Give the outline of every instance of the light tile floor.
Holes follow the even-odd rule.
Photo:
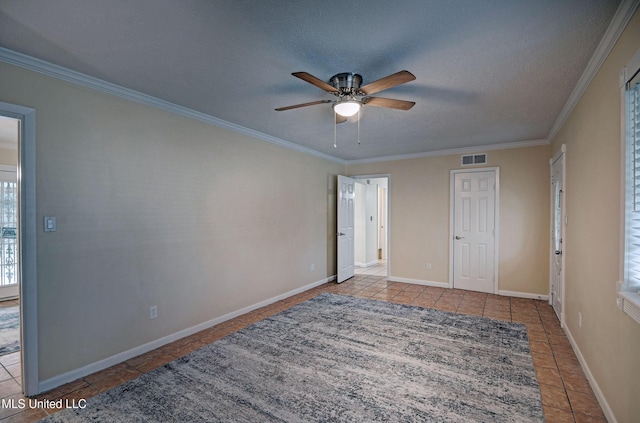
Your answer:
[[[500,296],[475,292],[431,287],[387,281],[385,276],[359,274],[341,284],[329,283],[251,312],[112,367],[70,383],[37,397],[37,399],[85,399],[116,386],[273,314],[277,313],[324,292],[328,292],[413,305],[521,323],[527,326],[534,364],[540,386],[543,408],[547,422],[598,423],[607,421],[572,349],[551,307],[543,301]],[[28,400],[21,393],[19,374],[19,353],[0,357],[0,399]],[[23,410],[3,407],[0,411],[0,422],[32,422],[58,410],[36,408]]]
[[[360,267],[356,266],[354,270],[356,275],[363,275],[374,276],[387,277],[387,264],[386,260],[379,260],[377,264],[372,266],[366,267]]]

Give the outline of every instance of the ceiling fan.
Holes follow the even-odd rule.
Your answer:
[[[362,86],[362,76],[356,73],[339,73],[330,78],[328,83],[306,72],[295,72],[291,74],[337,97],[335,100],[321,100],[284,107],[274,109],[278,111],[282,111],[320,104],[332,103],[332,107],[335,112],[336,123],[347,122],[347,118],[358,113],[363,105],[367,105],[404,110],[410,110],[416,102],[388,98],[372,97],[372,94],[412,81],[416,79],[414,75],[408,71],[403,70]]]

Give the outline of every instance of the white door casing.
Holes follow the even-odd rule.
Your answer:
[[[346,176],[338,175],[337,236],[337,282],[340,283],[354,276],[354,232],[355,210],[355,180]]]
[[[564,281],[564,223],[565,219],[564,208],[564,171],[565,167],[564,160],[564,144],[562,149],[551,161],[551,231],[550,268],[550,296],[549,301],[562,324],[563,321]]]
[[[35,134],[36,126],[36,113],[34,109],[8,103],[0,102],[0,115],[20,120],[18,149],[19,163],[18,185],[20,194],[18,231],[20,251],[19,277],[20,281],[20,310],[22,382],[22,390],[25,395],[31,396],[42,392],[39,376],[38,355],[37,277],[36,252],[37,215],[36,210],[36,138]]]
[[[452,171],[451,179],[452,189],[451,243],[452,279],[451,284],[453,288],[492,293],[497,293],[497,244],[496,240],[497,216],[497,198],[498,174],[499,168],[482,168],[475,170],[467,170]]]

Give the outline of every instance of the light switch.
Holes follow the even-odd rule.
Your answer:
[[[56,217],[52,216],[45,216],[44,219],[44,232],[55,232],[56,230]]]

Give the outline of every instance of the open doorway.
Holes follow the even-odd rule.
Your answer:
[[[22,377],[21,355],[20,300],[19,271],[20,263],[20,253],[18,231],[18,201],[19,197],[17,172],[18,166],[18,151],[20,120],[0,115],[0,371],[6,381],[8,377],[20,383]]]
[[[354,244],[355,274],[361,274],[388,277],[389,273],[388,260],[389,256],[388,205],[389,177],[385,175],[375,175],[371,176],[355,176],[356,184],[354,234]]]
[[[25,395],[31,396],[42,392],[39,381],[37,341],[38,337],[37,316],[36,218],[35,200],[36,196],[35,183],[35,164],[36,136],[35,109],[8,103],[0,102],[0,117],[9,118],[12,127],[17,121],[17,151],[13,153],[17,159],[9,165],[17,166],[17,181],[18,211],[16,244],[19,258],[16,268],[16,275],[19,291],[19,312],[20,352],[12,356],[12,360],[3,360],[3,368],[12,376],[3,383],[17,383]],[[13,146],[7,150],[13,150]]]

